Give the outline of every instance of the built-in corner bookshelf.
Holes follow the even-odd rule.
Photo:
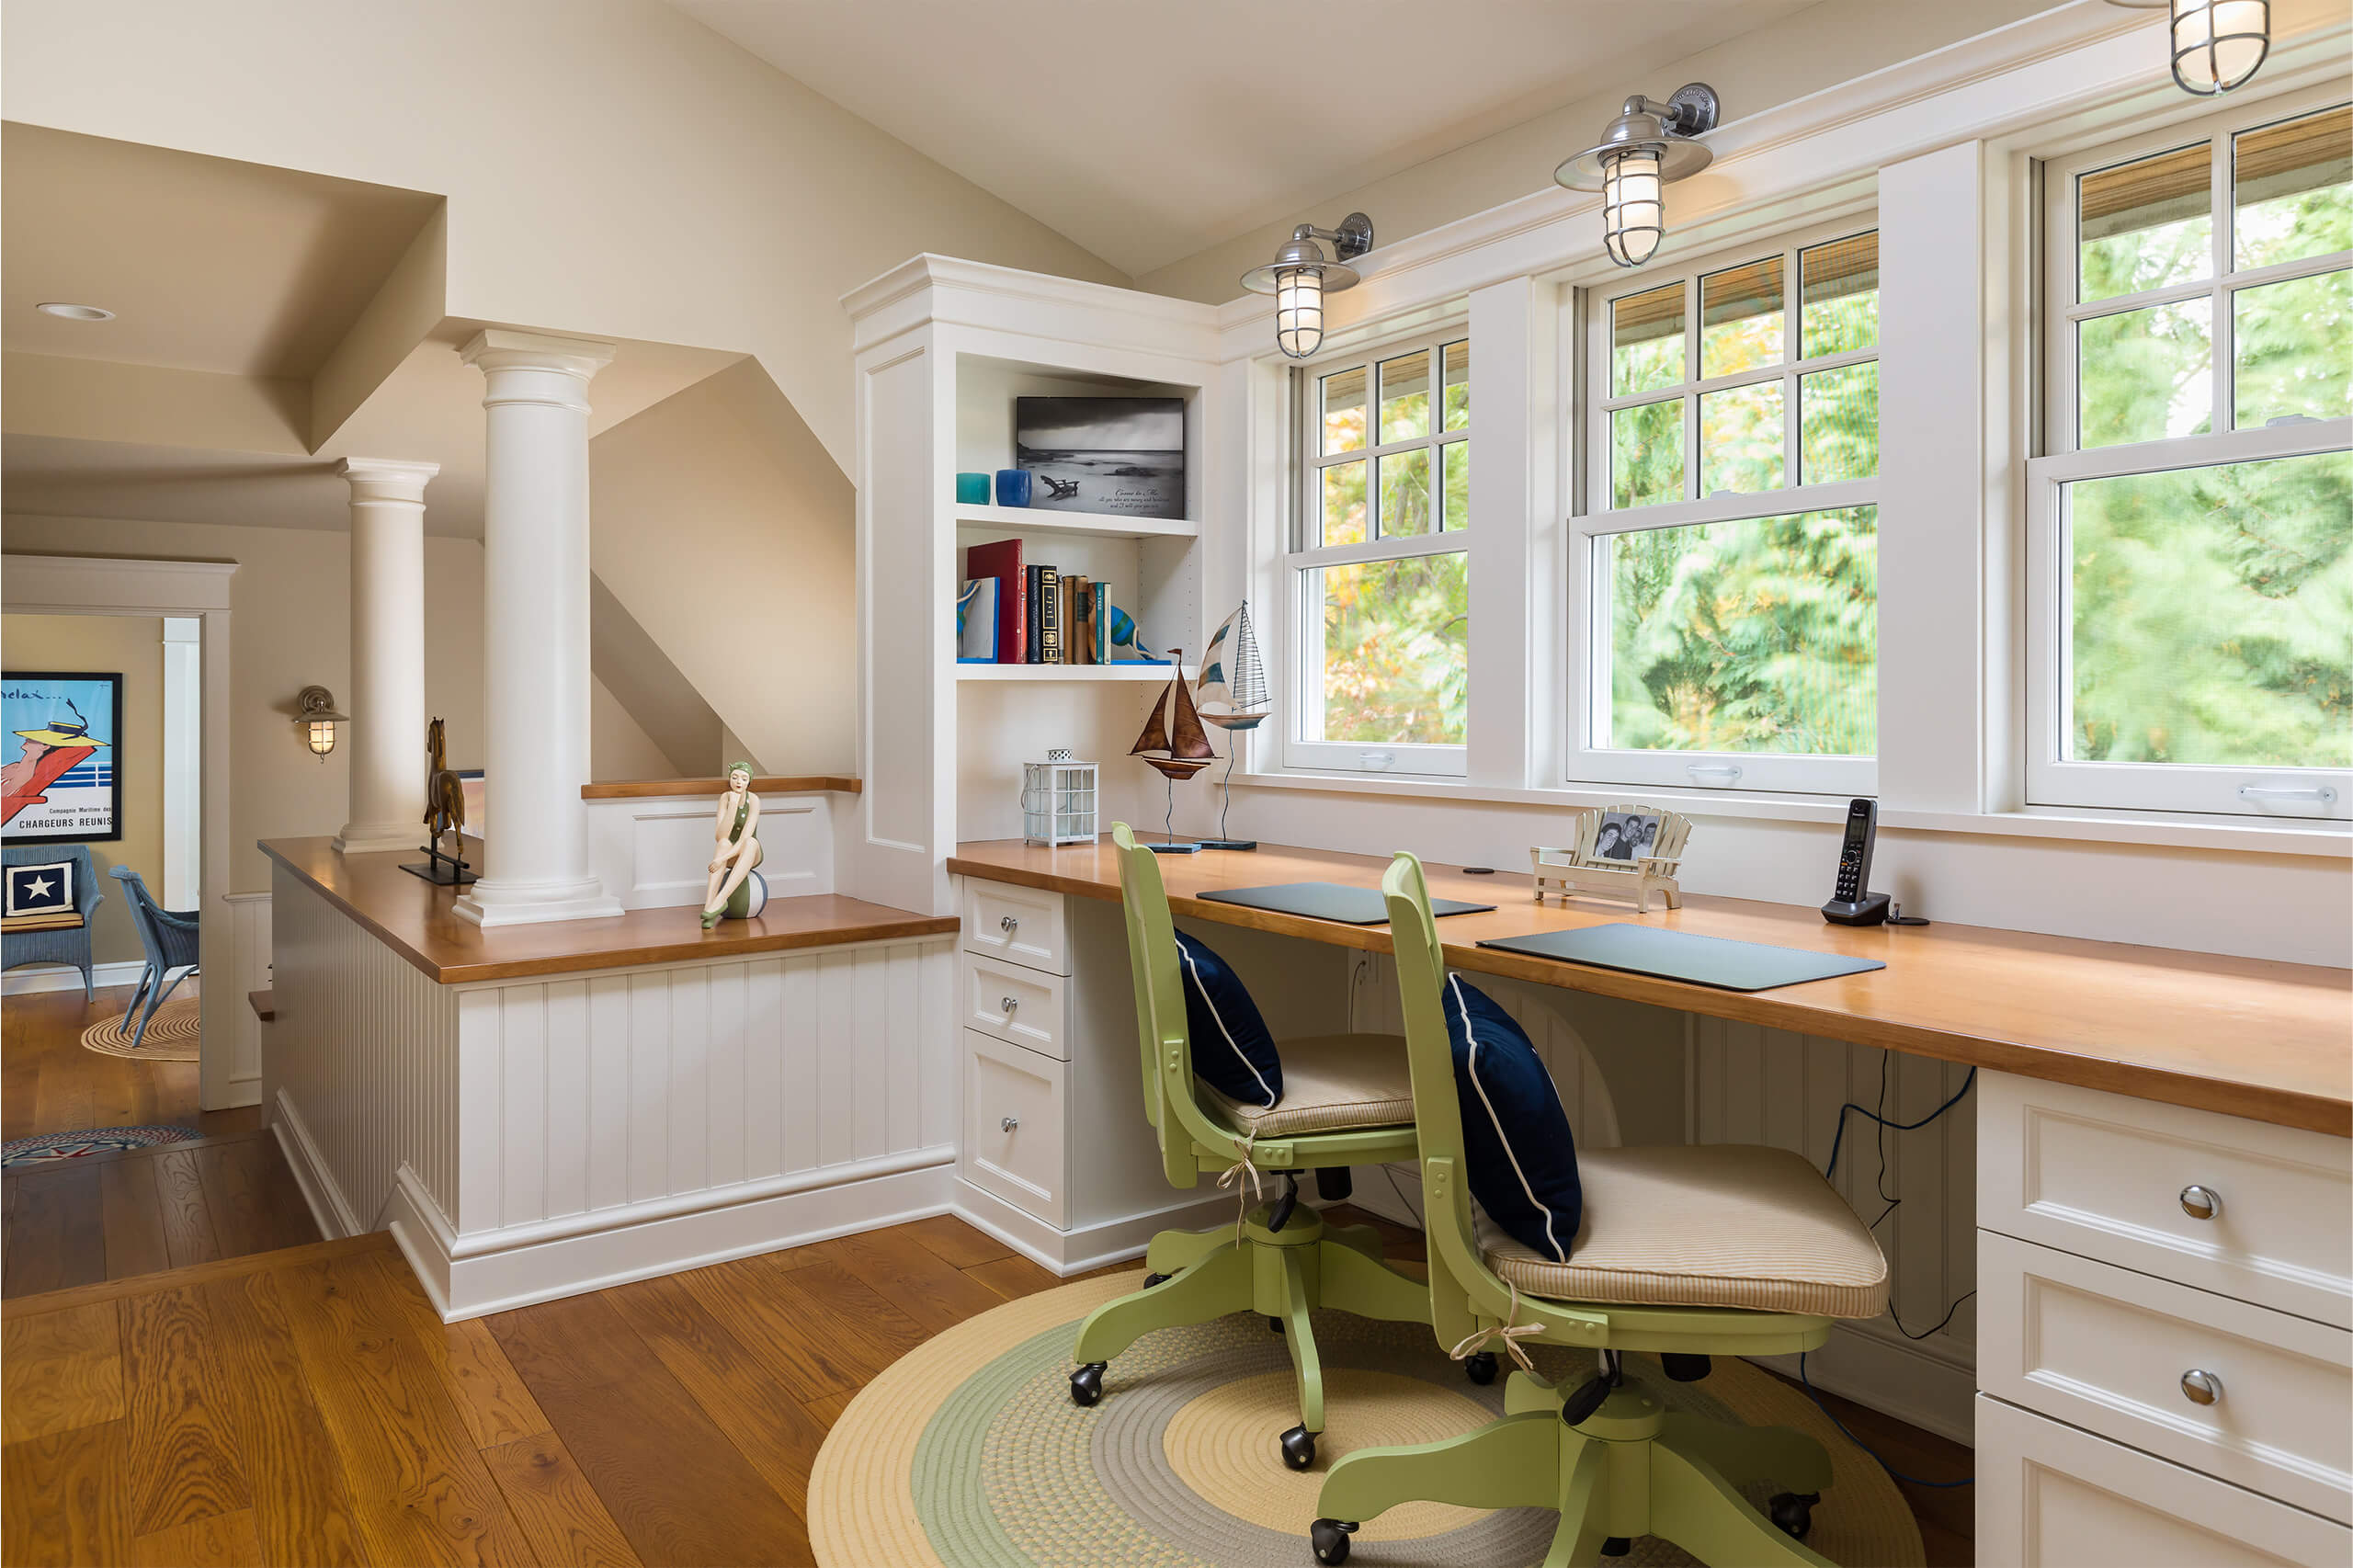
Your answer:
[[[1102,583],[1155,654],[1183,649],[1188,676],[1212,615],[1203,601],[1200,517],[1222,363],[1215,310],[1188,301],[935,256],[919,256],[844,298],[853,324],[858,375],[861,622],[861,750],[868,767],[867,829],[851,859],[880,869],[853,872],[869,895],[906,907],[945,907],[944,860],[957,838],[1018,835],[1021,765],[1061,746],[1101,765],[1102,823],[1142,806],[1149,781],[1153,821],[1162,811],[1155,775],[1126,755],[1149,705],[1174,672],[1165,663],[959,664],[955,606],[972,546],[1017,539],[1024,562]],[[1153,515],[957,502],[956,475],[1017,468],[1016,403],[1022,397],[1147,397],[1182,400],[1184,414],[1184,504]]]

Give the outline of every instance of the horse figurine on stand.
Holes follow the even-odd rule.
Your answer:
[[[437,716],[429,723],[427,740],[428,766],[426,807],[422,819],[428,829],[428,842],[420,846],[429,858],[426,863],[404,865],[401,869],[439,886],[464,886],[479,879],[463,857],[464,802],[462,776],[447,766],[445,722]],[[445,834],[456,837],[454,851],[445,856],[440,846]]]

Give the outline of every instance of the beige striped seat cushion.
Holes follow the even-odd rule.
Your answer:
[[[1287,1039],[1279,1043],[1284,1086],[1279,1104],[1271,1108],[1250,1107],[1231,1099],[1202,1080],[1196,1080],[1200,1091],[1243,1131],[1259,1137],[1361,1130],[1413,1123],[1414,1112],[1405,1042],[1402,1037],[1367,1034]]]
[[[1717,1306],[1850,1318],[1875,1318],[1887,1305],[1890,1269],[1875,1240],[1843,1199],[1801,1154],[1778,1148],[1735,1145],[1640,1147],[1580,1151],[1578,1164],[1584,1197],[1583,1219],[1567,1265],[1550,1262],[1478,1212],[1478,1241],[1491,1269],[1526,1294],[1565,1301],[1628,1304]]]

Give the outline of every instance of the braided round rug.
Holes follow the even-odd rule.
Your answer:
[[[1326,1376],[1327,1426],[1313,1471],[1296,1474],[1279,1463],[1275,1437],[1297,1420],[1294,1381],[1284,1343],[1249,1312],[1148,1335],[1110,1363],[1100,1405],[1080,1410],[1067,1396],[1076,1324],[1097,1305],[1141,1287],[1142,1270],[1068,1284],[995,1309],[933,1337],[884,1371],[841,1414],[813,1466],[807,1516],[818,1561],[829,1568],[1309,1568],[1308,1533],[1324,1472],[1352,1449],[1444,1439],[1501,1415],[1505,1379],[1484,1389],[1471,1383],[1422,1327],[1320,1311],[1313,1321]],[[1926,1560],[1915,1522],[1896,1486],[1799,1392],[1738,1359],[1720,1358],[1703,1383],[1676,1384],[1652,1374],[1674,1406],[1722,1419],[1799,1427],[1824,1442],[1836,1479],[1815,1509],[1808,1545],[1838,1564],[1915,1568]],[[1390,1510],[1354,1537],[1351,1562],[1370,1568],[1520,1568],[1541,1561],[1558,1522],[1551,1509],[1479,1511],[1422,1502]],[[1586,1376],[1590,1353],[1537,1346],[1532,1358],[1555,1381]],[[1643,1537],[1619,1563],[1647,1568],[1695,1561],[1666,1541]]]
[[[199,1060],[200,999],[191,996],[168,999],[156,1012],[137,1049],[131,1044],[138,1020],[135,1013],[120,1014],[88,1026],[80,1037],[83,1047],[103,1054],[141,1060],[193,1062]]]

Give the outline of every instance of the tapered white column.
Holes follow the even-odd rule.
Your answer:
[[[623,911],[590,869],[582,786],[589,779],[590,601],[587,382],[613,356],[612,345],[489,328],[466,344],[461,358],[484,372],[486,421],[484,709],[487,831],[483,878],[456,902],[458,915],[485,926],[619,915]]]
[[[334,842],[343,853],[414,850],[422,841],[426,782],[424,493],[438,464],[356,458],[346,460],[339,472],[350,486],[350,627],[349,819]]]

